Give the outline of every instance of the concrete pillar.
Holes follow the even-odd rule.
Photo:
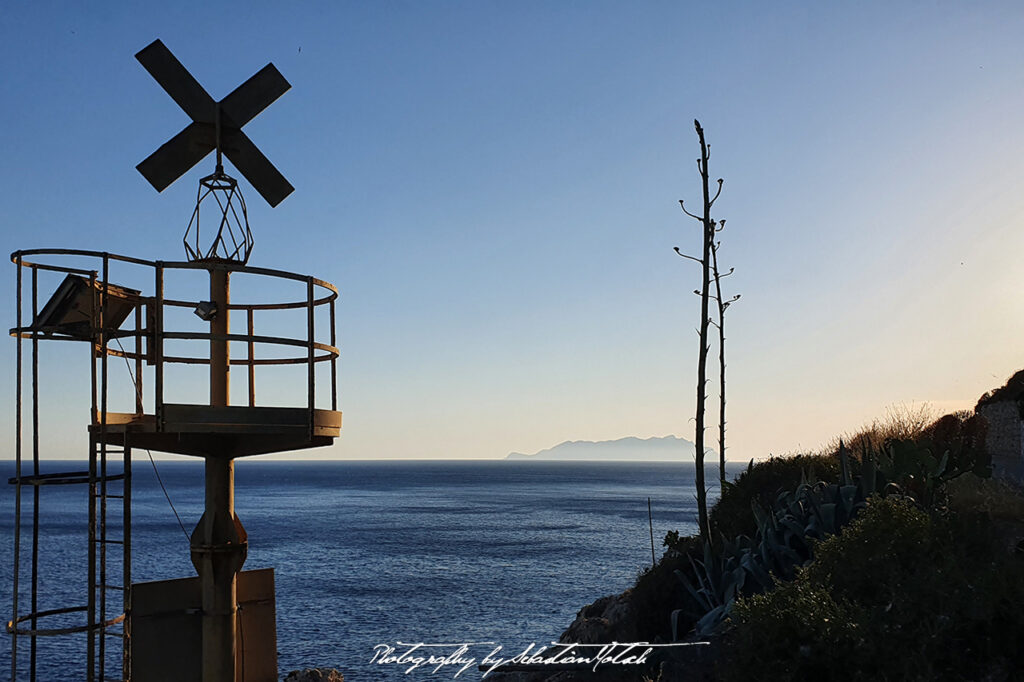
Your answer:
[[[205,458],[205,511],[192,536],[191,543],[192,561],[200,577],[202,609],[202,682],[241,682],[236,646],[237,610],[236,576],[245,561],[247,545],[245,532],[234,513],[234,462],[228,453],[209,453]],[[212,339],[210,351],[210,406],[224,407],[229,405],[229,343]],[[216,313],[210,323],[211,334],[229,334],[229,272],[222,270],[210,270],[211,300],[216,306]]]

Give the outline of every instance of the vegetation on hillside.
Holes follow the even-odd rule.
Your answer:
[[[709,679],[962,680],[1002,680],[1024,675],[1024,609],[1024,495],[1011,485],[991,479],[990,459],[984,448],[985,420],[965,411],[935,419],[922,410],[898,410],[814,454],[773,458],[752,464],[726,487],[710,513],[711,541],[668,533],[663,560],[640,575],[632,594],[641,622],[638,630],[651,640],[712,639],[718,651],[715,669],[702,672]]]

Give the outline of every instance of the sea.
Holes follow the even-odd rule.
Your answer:
[[[450,461],[263,461],[253,459],[236,462],[235,509],[248,534],[247,569],[272,567],[275,571],[278,668],[282,678],[288,671],[310,667],[338,668],[347,680],[481,679],[475,666],[456,676],[458,665],[438,669],[383,662],[390,646],[394,657],[410,644],[473,644],[467,656],[482,657],[499,645],[509,655],[556,640],[582,607],[603,596],[623,592],[652,561],[652,527],[654,556],[663,554],[662,540],[669,529],[689,535],[697,530],[693,463],[553,462],[498,460]],[[204,499],[202,462],[193,460],[151,461],[143,455],[133,458],[132,513],[132,583],[194,576],[187,536],[201,517]],[[88,495],[84,485],[46,486],[40,494],[39,609],[86,604]],[[38,680],[85,680],[86,643],[83,634],[38,638]],[[12,613],[14,485],[0,488],[0,567],[7,615]],[[31,532],[22,531],[19,614],[27,613]],[[0,680],[10,677],[11,636],[0,637]],[[18,639],[18,679],[28,679],[28,640]],[[43,462],[43,471],[83,470],[85,462]],[[111,639],[108,672],[117,672],[119,639]],[[23,516],[31,509],[31,491],[23,492]],[[14,474],[14,462],[2,462],[5,478]],[[108,536],[118,536],[121,528],[111,519]],[[717,482],[717,473],[708,468],[708,483]]]

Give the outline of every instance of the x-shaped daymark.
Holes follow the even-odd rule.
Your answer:
[[[291,87],[272,63],[266,66],[220,101],[215,101],[175,57],[158,38],[134,56],[193,121],[136,167],[159,193],[218,147],[271,206],[276,206],[294,190],[290,184],[240,129]]]

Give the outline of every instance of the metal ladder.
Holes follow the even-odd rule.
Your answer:
[[[89,642],[87,682],[109,682],[115,680],[128,680],[130,668],[130,633],[131,535],[131,447],[114,448],[91,436],[90,442],[89,499],[89,563],[88,638]],[[108,501],[119,502],[121,507],[121,524],[108,524]],[[123,463],[120,472],[111,472],[108,455],[120,455]],[[117,646],[107,647],[107,641],[120,638],[120,652]],[[113,663],[120,669],[115,675],[109,668]],[[117,651],[120,656],[110,656]],[[115,568],[120,562],[120,571]]]
[[[18,673],[18,643],[21,638],[29,639],[28,682],[38,681],[37,658],[46,651],[39,647],[39,638],[86,632],[88,642],[86,682],[128,681],[130,666],[130,648],[129,599],[131,538],[130,531],[131,495],[131,448],[113,449],[102,445],[96,438],[90,438],[89,471],[40,473],[38,459],[32,462],[31,473],[25,472],[8,480],[15,486],[16,500],[20,501],[25,488],[31,489],[31,528],[31,550],[28,565],[31,581],[30,613],[19,615],[15,596],[14,616],[7,626],[11,636],[11,680],[23,679]],[[86,484],[89,489],[88,596],[86,604],[43,609],[38,598],[40,567],[39,547],[46,534],[41,533],[40,494],[44,486]],[[85,624],[69,627],[45,627],[48,618],[72,613],[86,613]],[[112,499],[121,502],[122,523],[112,526],[107,523]],[[20,553],[16,551],[14,570],[15,593],[22,571]],[[121,471],[113,471],[107,455],[123,454]],[[117,650],[106,647],[107,639],[120,638],[122,647],[116,658],[110,655]],[[17,545],[25,519],[16,514],[14,531]],[[119,560],[111,556],[111,550],[120,554]],[[115,664],[120,670],[112,675],[111,669]],[[109,596],[121,592],[120,598]],[[121,567],[119,571],[114,568],[119,562]]]

